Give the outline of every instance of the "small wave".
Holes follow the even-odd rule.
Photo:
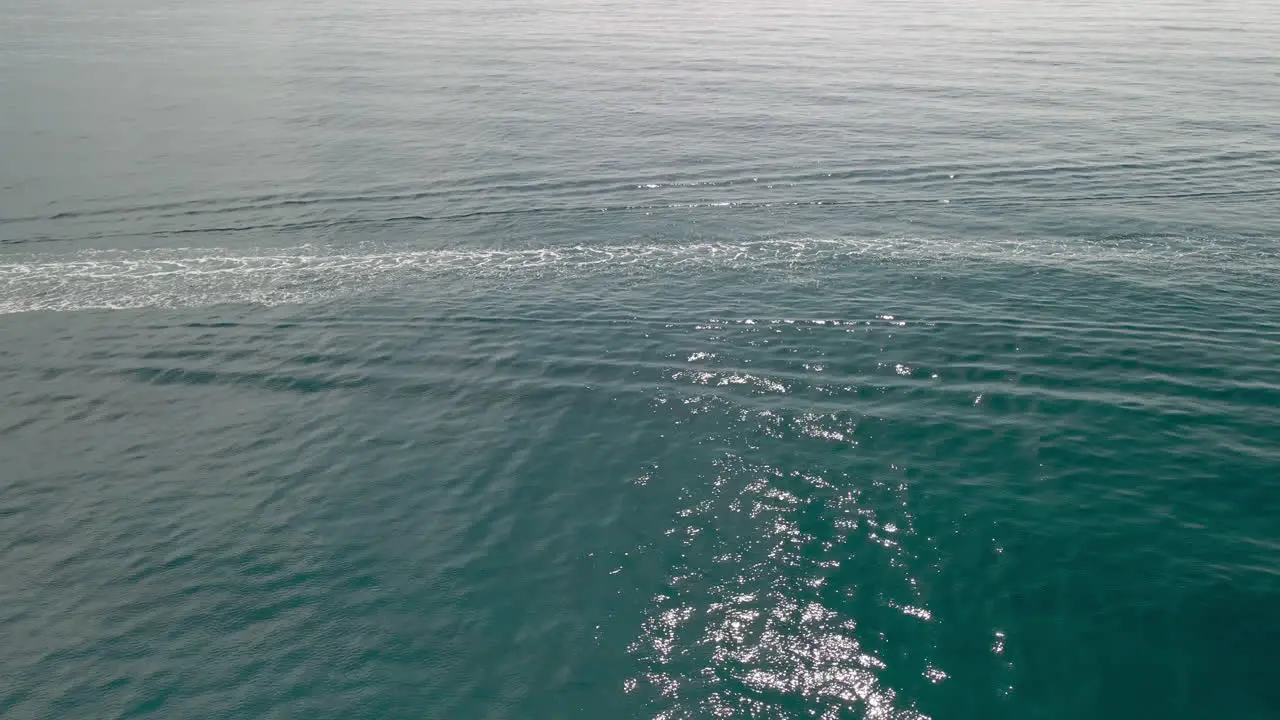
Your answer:
[[[1051,157],[1007,158],[998,163],[892,163],[885,166],[795,169],[727,164],[708,169],[709,173],[650,173],[637,176],[613,174],[584,178],[529,178],[502,174],[407,185],[382,185],[331,192],[304,190],[138,203],[119,198],[98,200],[96,206],[69,208],[57,212],[0,216],[0,225],[69,220],[219,216],[312,207],[331,208],[481,197],[612,198],[608,203],[537,208],[541,212],[569,213],[607,209],[657,209],[694,205],[698,202],[642,204],[616,201],[637,191],[646,196],[655,190],[712,190],[745,186],[771,188],[811,187],[831,183],[870,183],[878,187],[911,187],[923,190],[961,178],[969,195],[952,199],[969,203],[1084,202],[1104,199],[1134,201],[1201,198],[1246,199],[1275,196],[1280,190],[1271,184],[1270,155],[1257,150],[1183,148],[1156,159],[1098,159],[1091,162],[1067,162]],[[1138,175],[1159,179],[1194,171],[1220,181],[1213,190],[1194,192],[1164,186],[1164,192],[1098,194],[1083,191],[1073,182],[1096,182],[1101,178]],[[888,204],[924,204],[936,202],[931,189],[922,197],[833,197],[820,200],[822,205],[870,206]],[[981,193],[982,188],[998,189],[1007,182],[1051,182],[1064,192],[1044,195]],[[768,200],[739,197],[728,201],[733,206],[801,205],[818,204],[819,200]],[[446,212],[430,219],[451,219],[457,216]],[[493,213],[480,210],[462,215]],[[521,213],[517,210],[498,210],[502,213]]]
[[[455,249],[409,250],[374,247],[343,249],[303,246],[254,252],[200,249],[89,251],[65,254],[8,255],[0,265],[0,313],[48,310],[118,309],[195,306],[236,303],[271,305],[308,303],[428,276],[479,278],[537,276],[553,273],[648,273],[708,270],[782,270],[838,264],[858,260],[931,262],[972,260],[1066,267],[1086,267],[1099,272],[1121,272],[1136,265],[1162,265],[1199,269],[1232,266],[1239,272],[1272,272],[1279,257],[1272,251],[1248,251],[1237,244],[1170,238],[1127,239],[1109,242],[1013,240],[1004,241],[950,240],[920,238],[777,239],[746,242],[549,247],[517,249]]]
[[[66,211],[47,216],[0,217],[0,226],[73,220],[104,220],[105,224],[88,223],[75,229],[65,226],[53,233],[46,227],[32,232],[8,231],[0,244],[15,246],[35,244],[252,233],[305,233],[313,230],[461,222],[498,218],[539,217],[586,217],[600,214],[659,213],[715,209],[744,212],[813,208],[834,209],[927,207],[941,204],[967,207],[971,210],[997,213],[1004,208],[1070,206],[1103,203],[1149,204],[1214,201],[1221,204],[1234,203],[1252,204],[1280,196],[1280,187],[1227,187],[1211,190],[1181,191],[1034,193],[987,192],[981,187],[992,183],[977,176],[966,193],[926,183],[914,193],[890,197],[838,195],[760,198],[706,194],[699,198],[681,200],[659,192],[643,201],[615,196],[629,187],[649,194],[664,188],[719,187],[758,182],[759,178],[698,183],[648,183],[601,189],[597,194],[607,197],[600,203],[554,203],[515,206],[487,205],[446,211],[423,209],[408,210],[402,203],[436,197],[428,193],[379,194],[291,198],[246,199],[243,203],[195,202],[107,209]],[[382,204],[386,212],[351,212],[340,216],[336,211],[343,205]],[[166,221],[142,231],[128,219],[137,213]],[[770,190],[776,186],[796,187],[804,182],[779,181],[765,184]],[[1030,177],[1021,179],[1025,189],[1031,189]],[[316,216],[311,205],[329,211]],[[307,209],[298,215],[291,211],[301,208]]]

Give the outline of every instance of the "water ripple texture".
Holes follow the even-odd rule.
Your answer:
[[[1280,244],[1280,4],[1273,0],[877,2],[752,0],[169,1],[0,0],[0,584],[0,717],[24,720],[106,718],[946,720],[1280,718]]]

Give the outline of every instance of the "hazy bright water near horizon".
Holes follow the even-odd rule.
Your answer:
[[[0,0],[0,714],[7,718],[435,718],[1276,719],[1280,714],[1280,2],[631,1]]]

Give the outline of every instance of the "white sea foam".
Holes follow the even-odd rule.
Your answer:
[[[64,254],[7,255],[0,259],[0,313],[48,310],[117,309],[241,303],[271,305],[313,302],[427,276],[478,278],[534,276],[556,273],[657,273],[722,269],[799,270],[857,260],[919,262],[973,260],[1054,266],[1088,266],[1102,271],[1142,264],[1184,265],[1195,269],[1229,260],[1248,273],[1276,269],[1276,255],[1241,257],[1240,251],[1204,243],[1159,239],[1102,245],[1083,241],[964,241],[909,238],[843,238],[598,246],[570,246],[518,249],[461,249],[409,250],[370,246],[338,249],[308,246],[250,251],[223,249],[173,249],[126,251],[83,251]]]

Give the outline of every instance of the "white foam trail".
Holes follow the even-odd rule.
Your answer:
[[[838,263],[858,258],[901,261],[980,260],[1059,266],[1124,267],[1139,264],[1171,264],[1199,268],[1228,261],[1251,272],[1277,267],[1275,255],[1243,257],[1232,248],[1159,239],[1104,245],[1082,241],[1013,241],[993,242],[903,238],[783,239],[757,241],[497,249],[395,250],[381,246],[338,250],[306,246],[247,253],[228,249],[175,249],[124,251],[84,251],[62,255],[8,255],[0,264],[0,313],[48,310],[117,309],[243,303],[268,305],[309,303],[427,275],[477,278],[562,273],[643,273],[730,269],[776,270]]]

